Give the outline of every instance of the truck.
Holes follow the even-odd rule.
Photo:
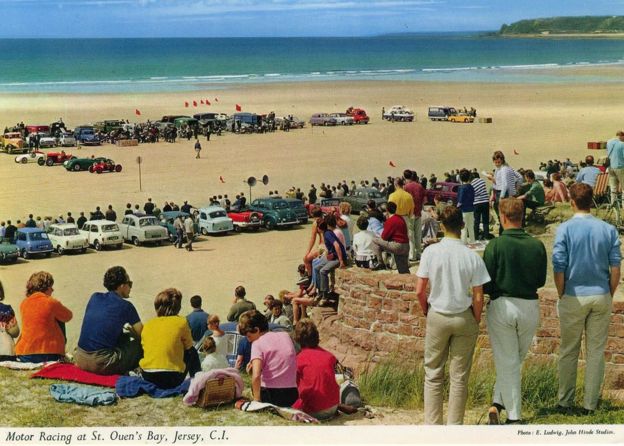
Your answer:
[[[20,132],[7,132],[0,136],[0,151],[5,152],[9,154],[18,153],[26,153],[28,149],[22,136]]]
[[[431,106],[428,110],[428,116],[430,120],[435,121],[446,121],[453,122],[470,123],[474,122],[474,116],[470,113],[465,111],[463,112],[458,111],[456,108],[448,106]]]

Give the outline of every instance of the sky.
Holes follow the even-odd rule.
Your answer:
[[[498,30],[502,24],[528,18],[588,15],[624,15],[624,0],[393,0],[0,0],[3,17],[0,38],[74,37],[258,37],[325,36],[364,36],[402,32],[480,31]]]

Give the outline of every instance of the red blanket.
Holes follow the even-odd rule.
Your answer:
[[[63,380],[115,388],[116,383],[120,375],[112,375],[106,376],[96,374],[82,370],[73,364],[63,363],[54,363],[31,375],[31,378],[38,378]]]

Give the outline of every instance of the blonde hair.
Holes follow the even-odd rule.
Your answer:
[[[209,354],[214,353],[216,350],[216,343],[213,337],[209,336],[204,339],[204,340],[202,344],[202,349],[204,353]]]
[[[352,214],[351,213],[352,208],[350,203],[346,202],[342,201],[344,202],[340,202],[339,207],[341,214],[348,215]]]
[[[499,212],[505,216],[509,220],[514,223],[518,223],[522,221],[522,216],[524,212],[524,204],[521,199],[513,198],[505,198],[500,200],[499,205]]]
[[[208,321],[209,324],[215,323],[218,324],[220,323],[220,319],[218,315],[214,314],[213,314],[209,316]]]

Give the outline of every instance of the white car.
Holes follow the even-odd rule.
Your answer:
[[[413,121],[414,117],[413,111],[406,107],[402,105],[393,105],[389,110],[385,111],[382,118],[391,121]]]
[[[39,147],[42,148],[49,148],[56,147],[57,143],[56,138],[47,133],[40,133],[39,143]]]
[[[61,224],[53,224],[48,227],[48,237],[57,253],[60,255],[67,251],[79,251],[83,253],[87,250],[89,243],[86,236],[80,232],[76,224],[70,223],[65,223]]]
[[[156,217],[143,214],[129,214],[124,216],[119,226],[122,236],[125,241],[132,242],[135,246],[139,246],[144,243],[152,243],[159,244],[169,239],[167,229],[160,225],[159,221]]]
[[[353,125],[355,122],[353,117],[344,113],[331,113],[330,116],[336,119],[336,125]]]
[[[68,133],[64,133],[62,134],[61,134],[58,140],[58,145],[64,147],[71,147],[76,146],[76,140],[73,135],[74,134]]]
[[[19,155],[15,157],[15,162],[21,164],[34,163],[38,163],[40,159],[43,159],[45,163],[46,155],[44,152],[38,151],[32,151],[34,152]]]
[[[109,247],[112,246],[121,249],[123,245],[123,238],[118,226],[117,223],[107,220],[91,220],[84,223],[79,232],[87,237],[88,244],[92,246],[98,251],[105,247]]]
[[[205,235],[219,233],[225,233],[234,229],[233,220],[227,216],[226,210],[218,206],[209,206],[204,208],[199,209],[199,217],[198,224],[201,234]]]

